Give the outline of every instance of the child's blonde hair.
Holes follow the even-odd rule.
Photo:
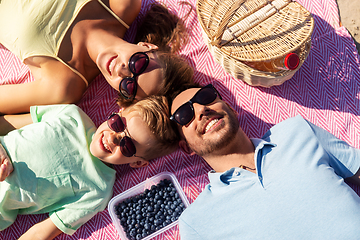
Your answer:
[[[157,141],[156,145],[147,150],[145,158],[147,159],[152,159],[163,156],[170,153],[174,151],[178,148],[180,137],[177,127],[170,119],[169,113],[170,113],[167,99],[163,96],[151,96],[135,103],[130,107],[129,112],[135,111],[140,115],[143,120],[149,127],[150,132],[154,134],[155,138]]]

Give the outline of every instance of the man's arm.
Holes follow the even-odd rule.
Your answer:
[[[18,239],[20,240],[51,240],[63,232],[57,228],[50,218],[47,218],[47,219],[43,221],[38,223],[33,226]]]

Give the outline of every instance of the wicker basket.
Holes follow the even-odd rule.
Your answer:
[[[250,85],[268,87],[281,84],[292,77],[305,60],[309,53],[311,45],[311,35],[314,25],[314,21],[311,14],[299,4],[290,0],[198,0],[197,5],[197,12],[198,18],[203,30],[203,38],[213,56],[217,62],[223,66],[225,70],[236,78],[244,81]],[[276,72],[266,72],[255,69],[242,62],[254,62],[267,61],[280,58],[290,53],[295,51],[299,53],[300,63],[296,70],[283,70]]]

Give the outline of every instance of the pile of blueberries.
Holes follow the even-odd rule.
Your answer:
[[[150,189],[147,189],[142,193],[127,199],[115,206],[115,212],[119,219],[128,239],[133,240],[139,240],[155,232],[177,220],[185,208],[185,207],[173,183],[168,178],[160,181],[157,185],[153,185]]]

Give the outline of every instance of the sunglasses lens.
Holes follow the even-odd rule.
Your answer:
[[[127,157],[131,157],[135,155],[136,151],[135,145],[134,144],[130,137],[124,136],[121,140],[119,146],[120,144],[120,149],[123,155]]]
[[[186,125],[192,120],[194,116],[194,112],[192,108],[190,103],[185,103],[185,104],[178,108],[174,114],[173,115],[175,120],[181,125]]]
[[[120,86],[119,88],[121,95],[127,99],[133,98],[135,96],[136,92],[137,84],[134,78],[125,78],[120,82]]]
[[[136,53],[130,58],[129,63],[129,65],[130,71],[134,74],[138,75],[145,71],[149,63],[149,58],[146,53],[138,52],[140,53]]]
[[[110,116],[107,121],[109,127],[112,131],[116,132],[120,132],[124,131],[125,127],[125,126],[121,118],[118,114],[115,113],[111,115]]]
[[[172,116],[171,119],[175,120],[178,124],[182,125],[186,125],[193,119],[194,115],[194,111],[192,107],[192,103],[197,103],[203,105],[207,105],[215,101],[218,96],[221,100],[220,94],[219,96],[217,92],[212,85],[207,85],[199,90],[190,101],[179,107]]]
[[[203,88],[197,92],[194,98],[193,102],[199,103],[199,104],[203,105],[207,105],[213,102],[217,98],[217,94],[215,90],[211,87],[205,87]]]

